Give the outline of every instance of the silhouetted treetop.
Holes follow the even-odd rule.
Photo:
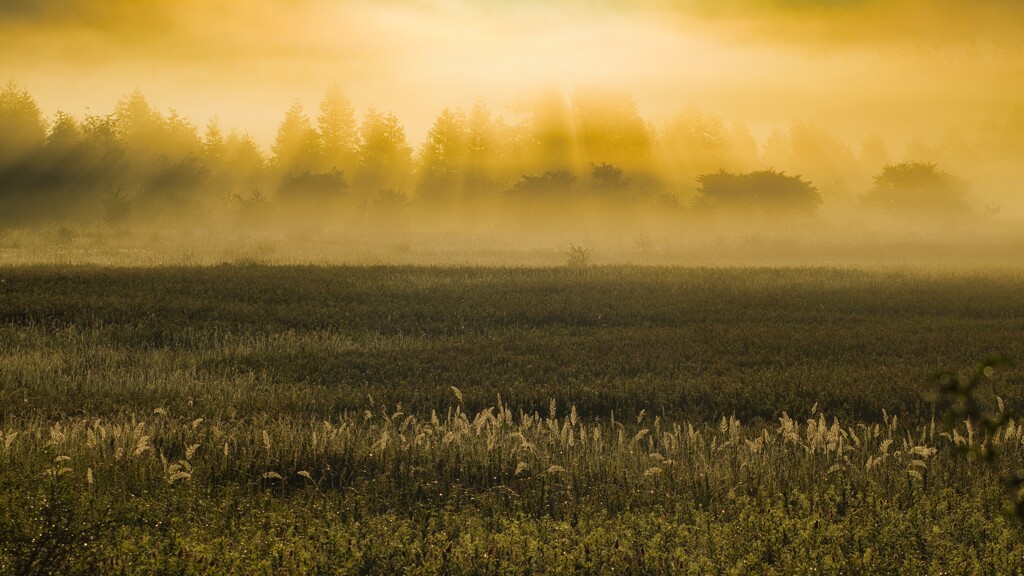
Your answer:
[[[635,100],[627,93],[610,89],[587,88],[575,90],[572,97],[573,117],[575,123],[576,137],[588,161],[610,162],[628,166],[641,165],[647,161],[652,142],[651,134],[646,121],[641,116]]]
[[[158,153],[171,157],[197,155],[202,151],[202,143],[196,127],[190,120],[172,108],[168,115],[162,121],[162,132],[160,136],[163,144],[156,147]]]
[[[813,122],[793,122],[786,131],[775,130],[767,139],[763,148],[763,160],[770,165],[792,170],[799,169],[819,183],[830,183],[838,178],[848,177],[857,173],[858,162],[856,156],[847,144],[829,130]]]
[[[285,204],[294,207],[323,208],[340,199],[349,185],[340,171],[335,170],[326,172],[313,172],[292,173],[285,178],[279,190],[278,199]]]
[[[522,175],[520,180],[508,191],[515,197],[532,200],[559,199],[564,197],[573,192],[578,177],[566,170],[547,171],[540,176]]]
[[[40,109],[35,100],[27,90],[13,82],[9,82],[0,92],[0,167],[22,159],[36,150],[42,145],[46,137],[46,126]]]
[[[740,212],[761,212],[776,215],[812,215],[821,202],[821,196],[813,185],[803,180],[800,175],[792,176],[770,169],[739,174],[722,171],[698,176],[698,196],[695,203],[695,207],[708,210]]]
[[[495,160],[494,155],[497,149],[500,128],[492,115],[491,110],[480,100],[476,100],[467,120],[467,161],[472,167],[485,170]]]
[[[468,129],[465,116],[461,111],[445,108],[435,121],[428,133],[421,149],[421,161],[429,172],[455,173],[461,168],[467,150],[468,140]]]
[[[417,191],[419,200],[432,201],[450,200],[453,196],[461,195],[469,141],[469,132],[465,115],[461,111],[445,108],[437,118],[428,133],[419,153],[420,173],[420,181]]]
[[[358,153],[359,166],[356,174],[355,183],[367,196],[383,188],[401,188],[408,176],[412,163],[412,149],[407,143],[405,131],[398,119],[393,113],[384,114],[372,108],[365,113],[359,129],[361,144]]]
[[[599,194],[606,197],[620,195],[626,191],[630,185],[630,180],[624,177],[623,169],[612,164],[606,163],[592,164],[591,165],[591,184],[594,191]]]
[[[898,164],[885,166],[880,174],[874,177],[874,186],[862,197],[865,203],[896,215],[930,217],[946,217],[964,215],[970,211],[966,200],[967,186],[966,182],[938,168],[936,164],[924,162],[906,162]]]
[[[225,155],[227,148],[227,144],[225,136],[220,126],[218,118],[213,118],[208,123],[202,141],[202,145],[203,155],[211,162],[221,162]]]
[[[320,136],[314,128],[301,103],[297,101],[290,106],[278,129],[272,149],[274,156],[274,163],[278,169],[284,172],[302,172],[312,170],[317,167],[320,156]]]
[[[339,87],[332,87],[326,94],[320,106],[320,112],[317,120],[322,151],[324,169],[353,170],[356,164],[356,156],[359,145],[359,132],[353,105],[344,92]]]
[[[179,208],[195,199],[209,175],[209,170],[197,155],[188,155],[172,159],[166,157],[162,158],[159,167],[144,178],[142,188],[142,200],[151,203],[169,205],[174,205]]]
[[[151,107],[141,90],[137,89],[124,97],[115,105],[114,114],[117,121],[118,136],[129,142],[143,144],[149,144],[159,136],[161,119],[159,113]]]
[[[358,120],[352,103],[340,88],[329,88],[312,117],[297,100],[283,114],[268,155],[249,134],[222,128],[216,117],[199,127],[173,109],[159,112],[139,89],[123,95],[110,111],[75,117],[62,111],[45,120],[34,97],[18,84],[0,85],[0,221],[26,221],[88,213],[127,225],[153,215],[216,215],[211,209],[263,189],[256,204],[272,209],[306,207],[308,212],[340,214],[362,209],[410,213],[427,206],[448,209],[459,218],[493,209],[514,210],[521,199],[523,217],[543,219],[575,210],[579,214],[626,214],[622,208],[678,205],[679,192],[695,179],[698,185],[692,206],[699,214],[813,215],[822,202],[821,186],[835,213],[851,206],[841,203],[843,190],[866,190],[861,203],[909,220],[921,217],[953,218],[968,212],[966,183],[928,162],[889,164],[885,143],[879,135],[865,139],[857,154],[831,132],[812,123],[797,122],[772,134],[763,147],[763,158],[781,169],[800,170],[807,178],[763,168],[762,152],[750,129],[689,106],[656,132],[630,95],[613,88],[580,87],[570,94],[554,88],[516,102],[508,121],[477,100],[470,109],[446,108],[439,113],[415,153],[397,116],[370,108]],[[915,157],[948,159],[967,171],[964,159],[993,149],[1002,169],[1021,145],[1024,108],[1018,108],[975,139],[952,138],[942,147],[919,146]],[[979,189],[992,190],[990,183],[979,180]],[[885,166],[870,184],[871,172]]]
[[[718,115],[691,106],[673,116],[661,132],[666,154],[671,163],[670,169],[688,180],[701,174],[720,169],[735,171],[756,168],[759,164],[757,145],[746,126],[738,125],[729,128]]]
[[[67,153],[72,151],[82,144],[82,140],[84,136],[83,132],[79,124],[74,117],[64,112],[60,111],[56,113],[49,132],[46,137],[46,146],[57,153]]]
[[[520,110],[525,111],[529,114],[528,127],[530,149],[534,157],[533,162],[542,169],[557,170],[570,165],[573,145],[573,121],[572,112],[567,101],[561,92],[556,90],[548,90],[520,105]]]

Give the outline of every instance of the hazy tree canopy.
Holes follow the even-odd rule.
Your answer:
[[[1017,155],[1024,154],[1024,102],[1015,106],[1005,113],[997,116],[990,120],[981,133],[981,146],[989,152],[1001,155],[1012,154]]]
[[[360,127],[360,139],[361,143],[358,155],[359,164],[355,185],[368,196],[380,189],[393,188],[400,190],[407,180],[412,164],[412,150],[407,142],[404,129],[398,119],[393,113],[383,114],[371,108],[365,114]]]
[[[368,203],[370,210],[380,214],[393,214],[399,211],[407,205],[409,201],[407,195],[398,190],[391,188],[379,190],[372,195]]]
[[[112,136],[124,142],[128,151],[137,158],[159,156],[158,150],[163,147],[162,136],[162,119],[159,113],[152,108],[140,90],[136,90],[121,99],[115,106],[113,116],[116,122]]]
[[[738,174],[723,171],[698,176],[698,194],[695,204],[696,208],[716,211],[745,213],[758,212],[774,215],[799,215],[808,216],[814,213],[821,202],[821,196],[813,185],[805,181],[799,176],[791,176],[771,169]]]
[[[82,128],[88,143],[92,146],[109,150],[124,148],[119,133],[117,116],[113,114],[107,115],[87,114],[82,124]]]
[[[260,186],[259,177],[263,162],[262,155],[254,142],[251,143],[255,151],[255,159],[238,161],[239,146],[243,146],[237,133],[225,134],[220,125],[218,118],[214,117],[207,123],[201,143],[201,150],[198,155],[202,164],[208,171],[207,183],[215,195],[222,197],[241,197]],[[240,205],[240,209],[248,213],[253,211]]]
[[[463,194],[466,200],[477,199],[501,189],[502,176],[509,167],[521,165],[520,152],[515,145],[516,138],[511,127],[506,124],[503,119],[493,117],[492,112],[482,101],[478,100],[474,104],[466,121],[466,137],[464,187]]]
[[[731,171],[751,170],[761,167],[757,143],[746,126],[739,124],[729,127],[716,115],[691,106],[673,116],[661,132],[662,152],[668,163],[667,170],[679,183],[691,183],[698,175],[722,170]]]
[[[226,172],[243,178],[258,176],[265,169],[267,161],[257,142],[247,133],[240,133],[236,131],[231,131],[226,138],[225,143],[223,165]]]
[[[566,100],[560,92],[552,90],[544,93],[529,101],[524,107],[529,113],[529,130],[530,136],[529,149],[533,157],[530,162],[542,170],[564,170],[574,164],[573,150],[574,144],[572,113]]]
[[[172,109],[167,117],[162,120],[161,146],[156,147],[158,152],[162,155],[172,157],[177,157],[193,155],[197,155],[202,152],[202,141],[199,136],[197,128],[188,119]]]
[[[507,189],[508,184],[518,179],[522,173],[539,171],[537,157],[537,144],[534,138],[532,123],[528,120],[517,122],[508,122],[501,116],[491,121],[491,127],[494,138],[492,149],[483,158],[493,171],[491,179],[497,186],[494,191]],[[565,169],[564,165],[559,169]]]
[[[879,135],[873,133],[866,138],[862,143],[860,148],[859,157],[862,164],[868,167],[873,171],[878,167],[883,167],[890,163],[890,157],[884,141]]]
[[[283,173],[294,172],[306,172],[317,169],[319,163],[320,153],[320,138],[300,102],[295,102],[291,106],[279,126],[272,149],[274,156],[274,166]]]
[[[218,164],[223,161],[227,147],[226,138],[220,126],[218,118],[214,118],[209,121],[202,139],[202,152],[204,157],[212,164]]]
[[[686,173],[702,173],[714,170],[734,169],[732,160],[729,153],[729,134],[722,120],[717,116],[692,108],[674,116],[663,131],[664,144],[670,152],[671,161],[676,169]]]
[[[123,187],[130,179],[126,147],[118,135],[117,118],[111,115],[87,115],[81,124],[82,136],[82,144],[78,152],[78,162],[63,165],[62,171],[67,179],[77,180],[83,192],[94,191],[88,188],[107,188],[113,186]]]
[[[143,181],[141,200],[158,208],[169,205],[180,209],[198,199],[197,195],[201,190],[209,175],[209,170],[197,155],[187,155],[176,158],[163,157],[158,168],[146,175]]]
[[[465,116],[461,111],[445,108],[438,117],[429,131],[423,145],[421,153],[421,161],[441,171],[453,174],[460,170],[467,151],[468,137],[468,129]]]
[[[419,159],[420,173],[420,181],[417,188],[417,197],[421,202],[432,203],[451,201],[462,195],[469,141],[469,131],[465,115],[460,111],[454,111],[446,108],[438,117],[429,131],[422,146]]]
[[[233,197],[258,198],[260,206],[307,206],[314,212],[328,204],[348,211],[363,206],[384,212],[430,205],[471,209],[513,205],[516,198],[532,204],[527,213],[543,217],[575,203],[612,211],[628,205],[652,207],[651,201],[675,196],[681,176],[698,183],[692,207],[711,213],[813,214],[822,202],[821,186],[837,214],[837,176],[852,182],[846,189],[867,190],[861,197],[852,192],[844,209],[872,208],[904,218],[955,217],[968,212],[966,183],[930,163],[917,162],[889,165],[885,142],[875,134],[865,139],[856,155],[829,131],[812,124],[798,122],[768,138],[766,157],[812,173],[805,179],[774,170],[762,170],[756,140],[742,124],[727,125],[718,116],[691,107],[674,117],[658,135],[652,132],[630,96],[614,90],[578,89],[569,100],[553,90],[519,104],[523,117],[510,124],[478,100],[468,113],[454,107],[441,111],[414,155],[398,117],[369,109],[357,124],[352,104],[339,88],[327,91],[314,123],[298,101],[290,106],[279,125],[269,158],[249,134],[223,130],[215,117],[201,129],[172,109],[161,114],[138,89],[122,97],[109,114],[89,113],[80,118],[58,111],[47,123],[32,95],[15,83],[8,83],[0,92],[0,218],[9,222],[86,215],[127,223],[126,206],[134,221],[159,214],[196,216],[200,206],[209,207]],[[980,178],[986,150],[995,158],[992,172],[1017,169],[1008,150],[1023,147],[1024,106],[1010,113],[978,135],[951,132],[941,145],[910,144],[917,157],[934,159]],[[545,206],[537,200],[563,203]]]
[[[186,118],[173,109],[165,117],[150,105],[141,91],[136,90],[123,98],[116,104],[113,115],[115,122],[111,136],[123,143],[125,151],[130,158],[133,172],[140,173],[163,169],[168,161],[177,161],[186,156],[202,153],[202,141],[195,126]]]
[[[519,199],[535,201],[560,200],[565,199],[575,191],[577,176],[566,170],[547,171],[539,176],[523,175],[509,191],[512,196]]]
[[[806,122],[793,122],[787,131],[774,131],[765,142],[763,157],[766,164],[790,170],[801,170],[818,183],[830,183],[838,179],[856,178],[860,172],[860,166],[855,155],[848,145],[828,130],[814,123]]]
[[[625,200],[626,194],[630,187],[630,180],[624,176],[623,168],[607,163],[602,163],[598,164],[591,164],[591,185],[593,190],[600,198],[614,200]]]
[[[311,212],[306,211],[308,216],[320,215],[327,216],[314,210],[328,208],[339,201],[349,185],[340,171],[335,170],[325,172],[315,172],[290,173],[283,181],[280,187],[277,199],[284,205],[292,208],[315,209]]]
[[[647,123],[640,114],[635,100],[628,94],[615,90],[602,90],[591,88],[575,90],[572,100],[576,137],[586,162],[608,162],[629,167],[639,167],[648,165],[652,140]]]
[[[83,132],[75,118],[65,112],[59,111],[56,114],[49,132],[46,137],[46,145],[52,154],[63,155],[72,152],[82,145],[83,136]]]
[[[329,171],[334,170],[351,172],[356,168],[359,142],[359,132],[354,109],[350,100],[340,88],[333,87],[326,94],[320,106],[320,112],[317,120],[323,157],[321,169]]]
[[[493,169],[500,135],[500,129],[490,110],[482,101],[478,100],[474,104],[467,121],[466,161],[470,170],[485,173]]]
[[[946,172],[938,169],[936,163],[910,162],[885,166],[880,174],[874,177],[874,186],[862,197],[865,203],[899,216],[950,217],[968,214],[969,208],[966,199],[967,186],[965,182]]]
[[[36,151],[46,138],[46,126],[41,112],[35,100],[28,91],[13,82],[9,82],[0,93],[0,167],[19,161]]]

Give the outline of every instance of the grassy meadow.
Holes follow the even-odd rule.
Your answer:
[[[974,421],[944,427],[944,406],[928,378],[940,370],[968,372],[985,357],[1024,359],[1024,274],[1017,270],[593,267],[589,268],[367,267],[227,265],[142,268],[23,266],[0,269],[0,572],[16,574],[542,574],[1024,573],[1024,526],[1003,513],[1010,496],[1002,480],[1024,465],[1024,427],[1012,419],[993,434]],[[1024,367],[993,372],[976,393],[984,411],[1024,414]],[[968,456],[964,449],[993,450],[1001,456],[990,464]]]

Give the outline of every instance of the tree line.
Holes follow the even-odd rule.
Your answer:
[[[110,224],[167,215],[192,219],[213,213],[211,206],[228,206],[237,217],[257,222],[278,213],[330,215],[346,207],[385,215],[411,209],[441,212],[485,206],[563,208],[585,202],[608,206],[687,210],[697,214],[742,214],[773,217],[813,217],[824,198],[814,179],[832,183],[871,164],[875,172],[860,200],[865,207],[900,215],[956,215],[968,212],[967,184],[929,162],[889,163],[882,141],[868,141],[858,156],[821,128],[797,123],[786,132],[776,132],[761,147],[743,124],[728,125],[716,116],[689,107],[660,128],[645,120],[631,96],[611,89],[578,89],[567,98],[554,91],[514,104],[517,121],[507,121],[478,100],[468,111],[447,108],[438,115],[420,146],[412,146],[397,116],[371,108],[358,117],[350,99],[337,87],[328,91],[314,112],[297,102],[284,113],[268,155],[248,133],[224,129],[215,118],[201,129],[176,111],[159,112],[138,89],[119,100],[109,114],[88,113],[80,119],[61,111],[48,120],[29,91],[13,82],[0,90],[0,221],[9,224],[98,215]],[[807,162],[806,178],[768,165],[794,166],[795,160]]]

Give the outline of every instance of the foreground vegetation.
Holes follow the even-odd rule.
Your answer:
[[[927,375],[944,368],[968,369],[979,357],[1022,356],[1024,277],[1019,274],[797,269],[696,270],[640,268],[578,269],[286,268],[224,266],[156,269],[18,268],[0,270],[0,571],[15,573],[809,573],[1020,573],[1024,568],[1021,525],[1002,514],[1008,498],[1001,480],[1022,466],[1024,432],[1015,420],[992,434],[973,421],[946,430]],[[994,373],[977,392],[987,411],[1021,412],[1023,370],[1011,367]],[[992,466],[964,456],[967,449],[1000,451]]]

